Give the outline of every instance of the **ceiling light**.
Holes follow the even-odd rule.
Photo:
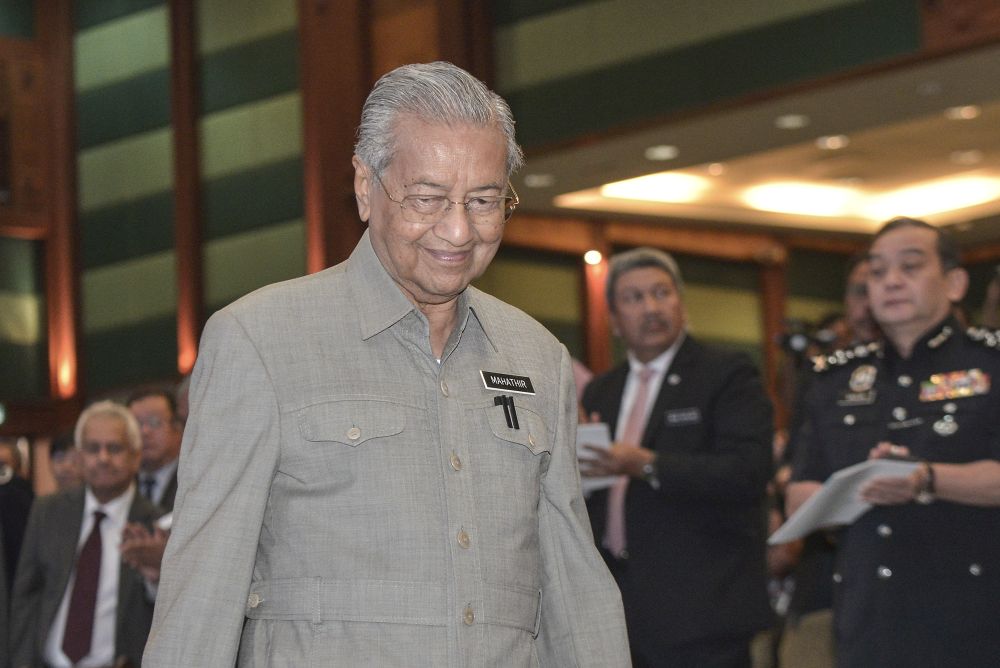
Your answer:
[[[751,207],[758,210],[789,214],[832,217],[850,215],[858,196],[856,189],[839,186],[821,185],[797,182],[779,182],[754,186],[745,190],[741,198]]]
[[[534,174],[526,174],[523,180],[525,186],[529,188],[543,188],[550,187],[555,184],[555,179],[552,174],[540,173]]]
[[[722,163],[716,162],[708,165],[707,170],[708,174],[712,176],[719,176],[723,175],[726,171],[726,166]]]
[[[793,114],[785,114],[777,117],[774,122],[775,126],[780,129],[788,129],[786,130],[805,128],[810,122],[809,117],[803,114]]]
[[[949,156],[949,160],[953,163],[966,166],[976,165],[982,162],[984,158],[984,155],[982,151],[977,149],[972,149],[970,150],[965,150],[953,151]]]
[[[596,250],[589,250],[584,254],[583,258],[586,263],[590,265],[598,265],[602,261],[603,257],[600,251]]]
[[[963,106],[957,106],[946,109],[945,114],[946,118],[953,120],[970,120],[979,117],[981,110],[979,106],[973,105],[965,105]]]
[[[834,135],[822,136],[816,139],[815,143],[818,148],[822,150],[837,150],[845,148],[849,143],[849,138],[845,135],[839,134],[841,135]]]
[[[674,159],[679,155],[679,151],[677,147],[672,145],[656,145],[646,149],[644,154],[647,159],[653,161],[665,161]]]
[[[872,198],[863,210],[866,217],[876,220],[885,220],[898,216],[921,217],[969,207],[1000,199],[1000,179],[980,176],[957,177],[924,183],[900,189]]]
[[[695,201],[709,187],[709,181],[704,177],[674,172],[663,172],[603,185],[600,190],[602,197],[673,203],[683,203]]]

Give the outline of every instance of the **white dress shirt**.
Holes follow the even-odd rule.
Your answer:
[[[121,561],[119,551],[122,535],[136,490],[134,483],[120,496],[105,504],[99,502],[88,487],[85,494],[84,516],[77,546],[77,554],[94,526],[94,511],[101,510],[106,516],[101,524],[102,554],[91,648],[90,653],[77,664],[72,664],[62,651],[63,640],[70,599],[76,576],[75,569],[70,578],[47,639],[44,653],[45,663],[53,668],[93,668],[112,665],[114,661],[118,593]]]
[[[630,370],[627,377],[615,431],[615,439],[621,438],[624,433],[625,427],[638,391],[639,383],[639,374],[643,367],[649,368],[654,372],[649,380],[649,385],[647,397],[647,404],[644,411],[646,418],[644,422],[648,423],[649,414],[659,394],[660,389],[676,353],[685,338],[685,333],[681,332],[676,341],[665,351],[648,363],[644,364],[636,359],[630,351],[627,353]],[[641,443],[635,443],[634,446],[641,446]]]

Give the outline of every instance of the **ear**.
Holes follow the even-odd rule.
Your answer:
[[[949,270],[945,276],[946,286],[946,291],[949,301],[953,303],[958,303],[963,299],[969,286],[969,274],[964,268],[958,267]]]
[[[355,170],[354,181],[354,191],[360,219],[364,222],[368,222],[371,212],[371,204],[370,197],[373,184],[373,179],[369,168],[361,161],[357,155],[352,156],[352,164]]]

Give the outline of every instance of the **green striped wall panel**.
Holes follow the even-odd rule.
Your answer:
[[[202,58],[200,72],[203,113],[210,113],[288,92],[298,90],[298,48],[297,31],[291,30],[248,43],[237,45]]]
[[[512,91],[500,91],[508,99],[518,120],[518,141],[527,146],[545,144],[706,105],[764,89],[786,85],[913,52],[919,48],[920,26],[918,7],[910,0],[868,0],[734,34]]]
[[[73,5],[76,30],[80,31],[151,8],[160,6],[164,4],[164,0],[74,0]]]
[[[303,172],[301,159],[295,158],[285,161],[264,165],[212,180],[203,184],[203,208],[206,239],[215,239],[220,237],[266,226],[301,216],[304,209]]]
[[[4,0],[0,5],[0,36],[29,39],[34,37],[34,0]]]
[[[133,323],[120,327],[85,334],[84,341],[83,376],[86,380],[87,390],[92,393],[149,382],[153,380],[173,378],[177,373],[177,326],[175,314],[167,315]]]

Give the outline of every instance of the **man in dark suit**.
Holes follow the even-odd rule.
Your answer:
[[[137,523],[150,525],[161,511],[136,492],[134,481],[141,454],[141,438],[136,420],[124,406],[106,401],[90,405],[81,415],[76,425],[75,442],[81,454],[86,487],[38,499],[32,508],[16,574],[11,607],[12,666],[139,666],[152,617],[152,586],[120,560],[119,547],[123,531]]]
[[[147,388],[138,391],[129,397],[127,405],[140,425],[142,438],[142,457],[138,481],[141,494],[167,512],[172,511],[177,487],[177,471],[184,424],[178,415],[176,399],[170,391],[156,388]]]
[[[581,401],[589,417],[608,423],[615,438],[610,449],[592,448],[596,458],[580,462],[584,476],[620,476],[612,487],[593,493],[587,502],[595,537],[622,591],[635,667],[667,666],[671,668],[750,667],[749,645],[754,634],[769,625],[771,614],[766,594],[764,500],[771,464],[772,410],[754,365],[747,356],[703,345],[686,333],[682,280],[675,261],[666,253],[642,247],[611,258],[607,295],[613,329],[627,347],[629,361],[590,382]]]

